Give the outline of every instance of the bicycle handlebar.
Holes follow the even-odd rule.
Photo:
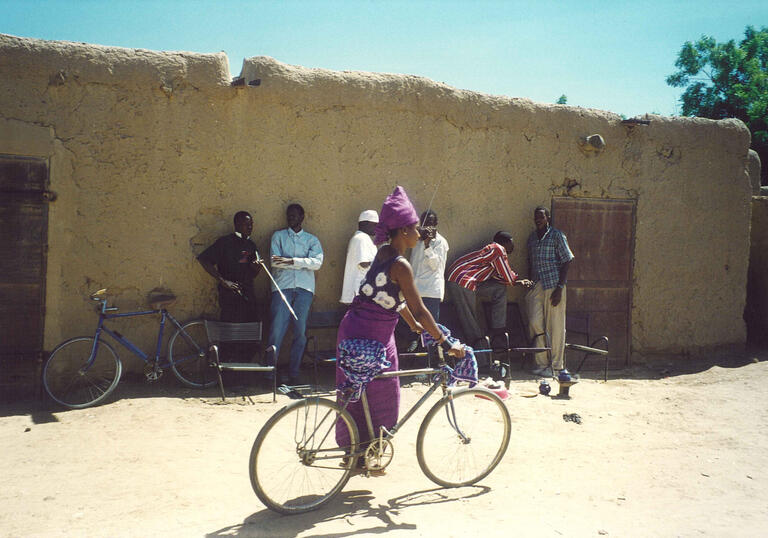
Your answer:
[[[399,370],[384,372],[376,376],[376,379],[383,379],[396,377],[411,376],[421,375],[438,374],[442,372],[442,369],[428,368],[426,369]]]

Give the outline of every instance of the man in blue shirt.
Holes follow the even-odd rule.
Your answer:
[[[270,249],[272,270],[274,278],[298,319],[294,319],[273,283],[271,298],[271,324],[268,345],[276,345],[275,357],[279,356],[279,350],[289,323],[293,326],[293,341],[291,347],[288,374],[284,380],[290,385],[300,384],[300,365],[306,342],[306,324],[315,289],[315,279],[314,272],[321,268],[324,253],[317,237],[303,230],[302,225],[305,213],[301,205],[293,203],[288,206],[286,213],[288,227],[277,231],[272,236]]]
[[[536,354],[537,368],[533,371],[534,375],[548,377],[553,375],[550,366],[556,370],[564,369],[566,297],[566,287],[568,269],[574,256],[570,249],[564,233],[550,226],[550,214],[547,208],[540,206],[534,210],[534,222],[536,228],[531,234],[527,242],[530,278],[536,283],[526,297],[529,325],[529,329],[532,335],[542,335],[537,338],[536,346],[546,346],[542,339],[544,333],[549,334],[552,354],[552,365],[548,364],[546,352]]]

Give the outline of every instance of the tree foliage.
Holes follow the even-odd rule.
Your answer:
[[[695,43],[688,41],[682,46],[675,64],[678,70],[666,79],[668,85],[685,89],[680,99],[683,115],[704,117],[713,119],[738,118],[748,126],[752,135],[752,147],[759,153],[762,163],[762,183],[768,185],[768,26],[757,30],[749,25],[745,30],[744,39],[738,44],[733,40],[721,44],[709,36],[703,36]]]

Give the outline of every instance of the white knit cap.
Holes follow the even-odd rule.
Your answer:
[[[359,217],[358,222],[366,222],[364,221],[378,223],[379,221],[378,213],[374,210],[366,210],[361,213]]]

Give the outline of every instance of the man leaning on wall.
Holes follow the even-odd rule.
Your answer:
[[[257,263],[258,255],[255,244],[250,238],[253,228],[253,219],[247,211],[239,211],[234,216],[234,232],[221,237],[200,254],[197,258],[202,267],[217,280],[221,321],[230,322],[245,322],[260,321],[260,316],[254,291],[253,280],[259,273],[262,267]]]
[[[378,219],[378,213],[374,210],[365,210],[359,215],[358,224],[358,229],[353,235],[348,244],[342,291],[340,302],[346,305],[351,304],[354,298],[358,293],[360,286],[371,264],[377,253],[377,249],[372,240]]]
[[[547,352],[536,353],[537,367],[532,374],[548,377],[552,375],[551,367],[558,371],[564,369],[566,302],[566,286],[568,269],[574,256],[569,247],[565,234],[559,230],[552,227],[549,210],[541,205],[534,209],[535,230],[530,234],[527,245],[530,276],[535,284],[525,297],[531,336],[537,336],[536,346],[547,346],[542,340],[545,332],[550,336],[552,359],[552,365],[548,364]]]
[[[247,211],[239,211],[234,216],[234,232],[221,237],[199,255],[197,259],[206,272],[217,280],[220,311],[220,321],[237,323],[261,321],[261,314],[254,290],[254,278],[261,272],[261,267],[257,262],[259,258],[255,243],[250,239],[253,229],[253,219]],[[258,347],[248,343],[228,343],[221,346],[222,360],[226,362],[252,362]],[[227,381],[241,382],[245,381],[242,373],[225,372]]]
[[[300,365],[306,342],[306,325],[315,290],[315,273],[322,265],[324,256],[321,244],[317,237],[302,229],[305,213],[301,204],[293,203],[288,206],[286,212],[287,227],[277,231],[272,235],[270,253],[275,283],[280,287],[280,292],[273,282],[270,308],[271,322],[268,345],[276,345],[275,357],[279,356],[279,350],[289,324],[292,324],[293,338],[290,351],[288,374],[282,376],[281,382],[291,385],[300,384]],[[295,319],[286,305],[287,301],[298,319]]]

